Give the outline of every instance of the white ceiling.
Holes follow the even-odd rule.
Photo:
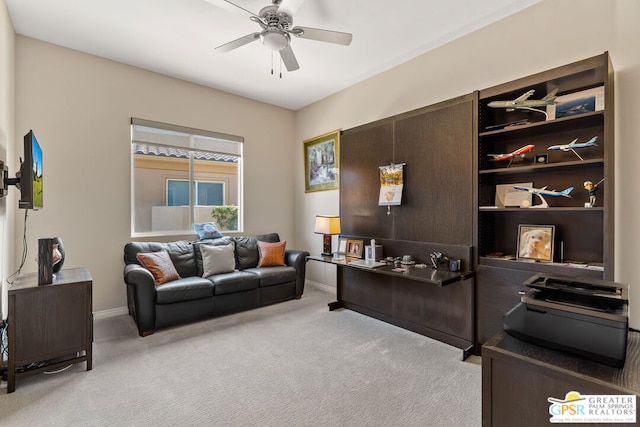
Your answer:
[[[282,66],[282,78],[278,77],[280,66],[279,55],[274,56],[274,76],[270,73],[272,54],[259,40],[227,53],[217,52],[215,47],[248,34],[258,31],[260,27],[241,11],[218,7],[204,0],[6,0],[8,8],[16,33],[182,79],[286,108],[296,110],[338,91],[534,4],[541,0],[305,0],[293,17],[293,26],[297,25],[353,33],[353,40],[350,47],[296,38],[291,43],[300,66],[299,70],[288,72]],[[263,7],[271,4],[271,0],[231,0],[256,14]]]

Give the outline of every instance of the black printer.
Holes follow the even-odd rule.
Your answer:
[[[628,325],[628,285],[593,279],[578,279],[571,277],[549,274],[536,274],[524,283],[529,289],[523,294],[519,303],[503,316],[503,327],[507,333],[521,340],[542,346],[569,352],[618,368],[623,367],[626,356]]]

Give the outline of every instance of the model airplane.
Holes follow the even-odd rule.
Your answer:
[[[581,160],[585,160],[574,150],[577,149],[584,148],[594,146],[596,146],[596,142],[599,136],[595,136],[588,141],[582,143],[578,143],[578,138],[574,139],[571,143],[562,145],[557,145],[551,146],[546,150],[561,150],[566,152],[571,151]]]
[[[514,185],[513,188],[521,191],[526,191],[533,194],[538,196],[543,204],[532,206],[534,208],[545,208],[549,207],[549,206],[543,196],[552,196],[556,197],[561,196],[571,198],[570,194],[574,187],[569,187],[562,191],[546,190],[546,186],[542,188],[525,187],[516,185]]]
[[[488,154],[488,156],[491,156],[493,161],[499,161],[510,160],[508,167],[509,167],[514,158],[518,157],[523,158],[525,157],[525,153],[530,151],[536,146],[531,144],[530,145],[526,145],[510,153],[496,154]]]
[[[494,108],[505,108],[509,111],[513,111],[516,109],[533,109],[556,103],[555,102],[556,96],[558,89],[556,88],[545,96],[545,97],[539,100],[528,100],[534,94],[535,90],[530,90],[514,100],[509,100],[493,101],[488,104],[489,107]],[[540,109],[535,111],[541,111]]]

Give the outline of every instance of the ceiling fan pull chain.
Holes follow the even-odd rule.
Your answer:
[[[274,53],[272,50],[271,55],[271,75],[275,74],[274,73],[273,66],[273,59]]]
[[[282,64],[283,62],[281,57],[280,60],[280,73],[279,75],[281,80],[282,76]]]

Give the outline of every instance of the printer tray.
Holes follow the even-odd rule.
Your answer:
[[[588,316],[547,307],[528,306],[524,303],[520,302],[503,316],[503,327],[507,333],[523,341],[550,348],[569,352],[618,368],[624,367],[626,357],[628,322],[622,322]]]

